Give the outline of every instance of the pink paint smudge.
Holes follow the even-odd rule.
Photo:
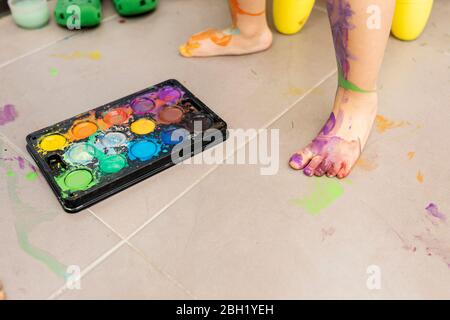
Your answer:
[[[0,111],[0,125],[4,125],[10,122],[14,121],[17,116],[17,112],[12,104],[8,104],[1,108]]]
[[[330,237],[335,233],[335,229],[333,227],[327,228],[329,229],[322,228],[321,232],[322,230],[322,241],[326,240],[325,239],[325,238]]]
[[[37,172],[37,168],[22,157],[20,156],[16,156],[18,157],[0,157],[0,160],[7,161],[13,161],[11,162],[17,161],[19,168],[23,170],[24,169],[26,168],[26,164],[33,172]]]
[[[17,162],[18,160],[19,167],[20,169],[24,169],[25,167],[25,159],[23,157],[19,156],[20,157],[16,157]]]
[[[447,220],[446,219],[445,215],[442,213],[438,211],[438,208],[436,204],[432,203],[430,203],[425,209],[427,210],[428,214],[443,221]]]

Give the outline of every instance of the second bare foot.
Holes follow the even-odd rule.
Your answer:
[[[240,55],[253,53],[263,51],[269,48],[272,43],[272,33],[268,27],[256,33],[249,35],[245,34],[241,34],[238,28],[230,28],[224,30],[210,29],[194,35],[183,45],[179,47],[180,54],[186,57],[202,57],[226,55]]]

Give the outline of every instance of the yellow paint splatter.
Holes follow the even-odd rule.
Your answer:
[[[81,59],[84,58],[96,61],[100,60],[102,57],[102,55],[100,51],[83,52],[79,51],[75,51],[69,54],[52,54],[51,57],[60,58],[60,59],[69,60]]]
[[[419,183],[423,183],[424,179],[424,177],[420,170],[419,170],[417,174],[416,178]]]
[[[381,115],[377,115],[375,121],[376,119],[376,128],[379,133],[384,133],[388,130],[392,129],[407,126],[405,125],[410,125],[410,123],[405,121],[392,121]]]
[[[289,87],[285,94],[291,96],[300,96],[305,93],[305,90],[301,89],[303,88],[293,87]]]
[[[375,170],[378,166],[374,159],[370,159],[362,157],[360,157],[356,163],[355,165],[356,167],[366,171],[371,171]]]
[[[416,153],[413,151],[411,151],[407,153],[407,156],[409,160],[412,160],[415,156]]]

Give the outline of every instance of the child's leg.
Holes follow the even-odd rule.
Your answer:
[[[184,57],[201,56],[236,55],[252,53],[267,49],[272,44],[272,34],[267,24],[265,6],[267,1],[263,0],[229,0],[232,20],[232,27],[222,30],[214,29],[210,29],[192,36],[187,43],[180,47],[180,52]]]
[[[388,38],[395,4],[395,0],[328,0],[327,4],[337,60],[339,77],[339,84],[332,112],[329,119],[316,138],[308,145],[293,155],[290,161],[291,167],[298,170],[303,169],[304,173],[309,176],[315,175],[320,176],[326,174],[331,177],[336,176],[340,178],[347,176],[358,158],[368,138],[377,110],[377,95],[376,91],[378,75]]]
[[[3,290],[3,286],[0,280],[0,300],[4,300],[6,299],[6,295]]]

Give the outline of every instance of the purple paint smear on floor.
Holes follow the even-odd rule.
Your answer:
[[[425,208],[430,215],[443,221],[447,220],[446,219],[445,215],[442,213],[438,211],[438,208],[436,204],[432,203],[431,203]]]
[[[14,106],[10,104],[6,104],[3,108],[0,108],[0,126],[8,123],[14,121],[17,116],[17,113]]]

